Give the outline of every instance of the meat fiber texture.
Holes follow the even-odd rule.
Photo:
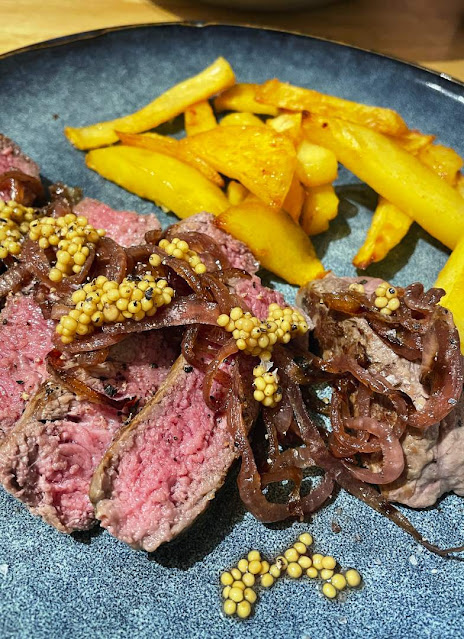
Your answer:
[[[161,229],[160,224],[157,218],[154,214],[141,215],[133,211],[116,211],[104,203],[94,199],[84,198],[74,208],[75,213],[87,217],[90,224],[97,228],[102,228],[106,230],[109,237],[117,242],[122,246],[127,247],[144,242],[144,236],[147,231]]]
[[[409,427],[401,440],[405,456],[405,469],[401,477],[390,485],[382,486],[382,492],[390,501],[404,504],[414,508],[431,507],[444,493],[453,492],[464,496],[464,429],[463,425],[464,403],[463,398],[441,423],[433,425],[423,433]],[[353,280],[358,282],[361,278],[350,279],[328,276],[301,289],[298,295],[299,302],[310,313],[320,337],[323,350],[323,358],[348,350],[366,356],[369,362],[368,370],[375,375],[381,374],[394,386],[408,395],[418,409],[422,408],[427,397],[427,393],[420,380],[420,363],[412,363],[394,353],[374,332],[363,318],[356,317],[336,322],[329,316],[324,305],[312,303],[308,295],[310,288],[314,291],[331,290],[344,290]],[[368,293],[374,292],[380,280],[372,278],[362,278]],[[327,349],[324,345],[327,339]]]
[[[94,522],[94,510],[88,496],[90,483],[94,471],[115,434],[128,416],[114,408],[86,401],[52,382],[46,382],[30,402],[22,418],[0,448],[0,479],[7,490],[26,504],[33,513],[41,516],[64,533],[89,528]],[[161,332],[153,332],[130,337],[110,350],[108,365],[100,370],[102,389],[112,395],[118,389],[114,397],[137,397],[140,407],[156,392],[166,377],[178,353],[178,344],[167,342]]]
[[[7,298],[6,304],[1,313],[0,330],[0,442],[7,433],[11,429],[22,414],[27,399],[34,394],[47,375],[45,359],[52,347],[52,339],[54,324],[51,320],[45,320],[39,307],[32,297],[22,294],[18,294]]]
[[[154,550],[162,543],[169,541],[192,523],[214,497],[236,455],[225,415],[213,411],[205,404],[202,393],[204,373],[189,366],[180,358],[157,395],[113,443],[96,472],[91,486],[91,497],[96,505],[97,516],[110,533],[137,549]],[[251,280],[237,279],[234,289],[246,302],[252,313],[263,319],[267,316],[269,303],[283,304],[284,300],[281,294],[263,286],[258,277],[254,276]],[[233,266],[255,263],[253,258],[229,236],[221,241],[222,247],[228,246],[227,254]],[[191,226],[192,218],[180,226],[202,231],[211,237],[212,215],[194,216],[201,221],[201,227]]]

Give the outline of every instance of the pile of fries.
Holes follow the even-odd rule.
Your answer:
[[[316,255],[309,237],[327,230],[338,209],[338,199],[333,186],[339,162],[379,193],[379,200],[364,242],[352,263],[361,269],[381,260],[400,242],[414,220],[450,249],[455,249],[464,233],[464,178],[461,172],[464,160],[453,150],[434,142],[434,137],[409,128],[399,114],[390,109],[360,104],[281,82],[275,79],[259,84],[237,84],[234,73],[226,59],[218,58],[210,67],[170,89],[137,112],[117,119],[80,128],[65,128],[65,134],[78,149],[90,150],[86,158],[87,165],[106,178],[183,218],[205,209],[217,217],[216,224],[247,244],[263,266],[293,284],[301,284],[324,275],[325,270]],[[445,286],[447,293],[443,303],[464,318],[464,298],[457,293],[456,280],[464,290],[464,241],[452,258],[452,267],[446,268],[436,284]],[[186,136],[180,140],[153,132],[155,128],[183,113]]]

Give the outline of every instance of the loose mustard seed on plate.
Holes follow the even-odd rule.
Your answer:
[[[309,548],[313,543],[313,537],[308,533],[303,533],[293,545],[288,548],[271,563],[261,557],[261,553],[256,550],[251,550],[246,557],[239,560],[236,566],[221,574],[220,581],[222,586],[223,610],[227,616],[237,615],[241,620],[249,617],[258,598],[256,591],[258,587],[267,590],[272,588],[277,581],[286,574],[291,580],[299,580],[304,574],[311,580],[322,579],[321,593],[329,600],[335,600],[339,593],[347,588],[355,588],[361,585],[362,579],[360,573],[351,567],[342,573],[336,559],[331,555],[323,555],[319,553],[310,554]]]

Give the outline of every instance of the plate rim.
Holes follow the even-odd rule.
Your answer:
[[[38,51],[99,38],[112,33],[134,30],[138,28],[161,28],[174,26],[189,29],[199,29],[215,27],[227,27],[296,36],[305,39],[326,43],[335,44],[346,49],[367,53],[379,58],[389,60],[426,73],[458,88],[464,93],[464,81],[446,73],[431,69],[421,64],[406,60],[400,57],[375,50],[347,43],[343,41],[324,37],[307,34],[293,30],[245,23],[193,20],[185,20],[181,21],[172,21],[133,23],[122,25],[118,25],[80,32],[42,41],[14,49],[0,54],[0,62],[14,56],[33,51]]]

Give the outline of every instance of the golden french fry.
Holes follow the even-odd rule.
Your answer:
[[[222,126],[265,126],[262,120],[253,114],[248,112],[234,112],[228,114],[221,119],[219,123]]]
[[[461,351],[464,355],[464,236],[459,241],[439,274],[434,286],[445,290],[446,294],[441,300],[440,304],[452,312],[454,321],[460,335],[461,347]]]
[[[234,84],[235,80],[234,72],[229,64],[224,58],[220,57],[211,65],[198,74],[176,85],[135,113],[114,120],[103,122],[80,128],[65,127],[65,134],[73,145],[80,149],[90,149],[112,144],[118,140],[115,130],[131,133],[138,133],[152,129],[182,113],[191,105],[207,99]]]
[[[337,159],[333,151],[321,146],[313,144],[304,139],[299,145],[297,149],[297,158],[296,173],[303,184],[307,187],[314,187],[324,185],[334,181],[337,177],[338,169],[338,164]]]
[[[227,186],[226,192],[228,200],[232,206],[237,205],[244,201],[249,194],[248,189],[238,182],[231,180]]]
[[[265,105],[255,100],[255,94],[259,84],[243,83],[238,83],[221,93],[214,101],[214,107],[217,112],[221,112],[227,110],[253,113],[273,116],[277,115],[278,111],[276,107]]]
[[[283,83],[275,79],[266,82],[256,90],[256,101],[293,111],[307,111],[315,115],[334,117],[358,123],[381,132],[393,135],[400,135],[407,132],[407,125],[398,113],[390,109],[365,105],[315,91]]]
[[[212,130],[183,139],[179,142],[197,156],[201,157],[223,175],[241,182],[244,186],[270,206],[280,210],[291,185],[296,161],[294,146],[288,137],[265,126],[255,127],[219,126]]]
[[[173,212],[179,217],[184,218],[204,210],[216,215],[228,208],[229,202],[221,189],[192,167],[171,156],[135,147],[118,145],[90,151],[85,158],[87,166],[106,178],[140,197],[151,200]]]
[[[282,208],[291,216],[294,221],[298,223],[300,218],[305,197],[305,190],[295,173],[291,185],[284,202]]]
[[[305,119],[303,126],[305,136],[314,143],[332,149],[340,162],[378,193],[416,221],[433,236],[450,248],[454,248],[458,240],[464,233],[464,199],[448,184],[442,180],[416,158],[386,136],[366,127],[353,123],[334,118],[311,117]]]
[[[269,118],[266,122],[266,124],[278,132],[287,134],[291,138],[296,146],[300,141],[301,133],[302,114],[298,112],[295,113],[283,113],[274,118]]]
[[[420,161],[431,169],[435,173],[449,184],[455,187],[458,175],[464,163],[462,158],[451,148],[438,144],[431,144],[420,150],[417,156]]]
[[[455,188],[461,197],[464,198],[464,175],[460,172],[457,177]]]
[[[324,267],[318,259],[310,240],[301,228],[292,219],[289,215],[282,211],[276,211],[257,199],[249,198],[236,207],[231,207],[221,214],[215,221],[216,225],[248,245],[251,251],[264,267],[292,284],[302,285],[311,280],[321,277],[325,274]]]
[[[218,125],[211,106],[208,100],[204,100],[202,101],[190,106],[185,110],[184,117],[184,124],[187,135],[194,135],[211,129]]]
[[[408,231],[413,221],[411,217],[402,212],[400,209],[383,198],[380,197],[364,242],[353,260],[353,265],[360,269],[364,269],[374,262],[378,262],[385,258],[389,251],[401,241]]]
[[[339,200],[332,185],[328,184],[308,189],[306,195],[303,207],[301,221],[301,225],[304,231],[309,235],[315,235],[327,231],[329,227],[329,222],[337,216]]]
[[[434,142],[436,136],[432,135],[424,134],[417,130],[410,130],[400,136],[394,138],[394,141],[407,151],[415,155],[420,151]]]
[[[194,167],[207,178],[220,187],[224,187],[224,180],[216,170],[210,166],[201,158],[195,155],[188,150],[181,146],[179,140],[154,133],[136,134],[130,134],[117,131],[118,137],[123,144],[165,154],[178,159]]]

